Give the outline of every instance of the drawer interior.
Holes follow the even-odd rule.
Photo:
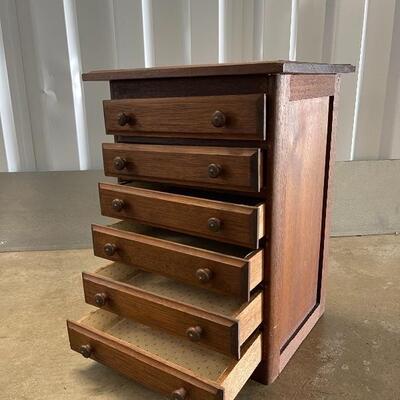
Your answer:
[[[246,258],[250,258],[256,251],[244,247],[232,245],[227,243],[219,242],[186,234],[154,227],[129,221],[119,221],[119,222],[109,225],[112,228],[118,229],[129,232],[150,236],[158,239],[170,241],[180,244],[198,248],[231,256],[244,259]]]
[[[175,336],[166,333],[160,330],[143,325],[135,321],[120,317],[114,314],[104,310],[96,310],[80,320],[79,323],[86,326],[97,329],[154,355],[158,356],[162,359],[185,368],[206,379],[217,380],[221,375],[234,361],[232,358],[206,348],[194,345]]]
[[[94,347],[94,356],[90,355],[94,359],[119,371],[151,388],[156,388],[164,394],[168,394],[180,386],[189,392],[187,398],[196,400],[207,399],[233,400],[259,364],[262,356],[261,334],[253,335],[246,344],[242,358],[238,361],[232,358],[198,346],[185,342],[178,338],[158,330],[118,316],[104,310],[98,310],[86,316],[77,322],[68,321],[68,328],[71,348],[81,353],[81,346],[89,344]]]
[[[209,312],[234,318],[241,308],[242,302],[240,298],[221,294],[208,291],[204,289],[190,286],[181,283],[163,276],[135,269],[125,264],[114,262],[96,271],[95,275],[104,277],[133,286],[137,288],[178,302],[187,304],[193,307],[203,309]]]
[[[244,196],[237,194],[222,192],[214,192],[209,190],[205,191],[205,190],[182,187],[153,182],[131,181],[125,183],[125,186],[147,189],[151,190],[162,191],[168,193],[199,198],[204,199],[224,202],[233,203],[236,205],[252,206],[254,207],[263,205],[263,203],[259,198],[255,197]]]

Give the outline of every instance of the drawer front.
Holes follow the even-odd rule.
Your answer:
[[[101,212],[105,216],[121,219],[131,219],[141,223],[195,235],[220,241],[252,248],[258,248],[258,242],[264,235],[264,205],[252,206],[247,206],[186,196],[121,185],[99,183]]]
[[[128,346],[112,336],[92,328],[88,328],[78,323],[68,321],[68,331],[71,349],[81,353],[82,348],[90,348],[90,353],[85,355],[109,367],[152,389],[171,396],[173,392],[182,388],[188,393],[187,400],[220,400],[224,399],[223,390],[217,383],[213,384],[200,379],[176,366],[171,365],[154,355],[147,354],[132,346]]]
[[[161,296],[122,282],[116,281],[110,278],[95,274],[83,273],[83,280],[85,302],[124,317],[134,320],[143,324],[161,329],[169,333],[211,348],[221,353],[240,358],[240,347],[262,322],[262,293],[258,294],[233,315],[229,316],[212,313],[197,307]]]
[[[103,102],[106,130],[108,134],[134,136],[152,136],[182,138],[201,138],[251,140],[265,140],[265,94],[250,94],[248,95],[209,96],[139,99],[107,100]]]
[[[151,272],[155,272],[188,284],[221,293],[238,296],[244,301],[248,301],[250,297],[250,292],[262,279],[263,250],[258,251],[245,258],[239,258],[165,240],[144,235],[103,226],[93,225],[92,230],[94,252],[96,256],[123,263]]]
[[[189,146],[120,144],[103,144],[103,156],[105,175],[128,179],[163,182],[192,186],[227,189],[236,191],[259,192],[262,186],[262,157],[260,149],[252,148],[236,148]]]

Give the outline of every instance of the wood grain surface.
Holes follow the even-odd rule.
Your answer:
[[[250,253],[246,258],[241,258],[182,244],[175,241],[145,235],[132,231],[96,225],[92,225],[94,255],[114,261],[119,261],[150,272],[155,272],[188,284],[221,293],[238,296],[244,301],[248,301],[250,297],[250,291],[262,281],[263,273],[263,250]],[[207,282],[200,282],[196,275],[197,270],[206,268],[211,271],[211,279]],[[104,250],[104,246],[108,243],[116,246],[115,254],[107,255]]]
[[[150,353],[144,351],[134,346],[96,329],[86,326],[82,323],[68,321],[68,331],[71,349],[79,352],[81,346],[89,344],[93,349],[93,354],[91,358],[135,380],[152,389],[170,396],[173,391],[183,387],[190,393],[190,399],[195,400],[223,400],[223,391],[220,386],[209,381],[196,376],[189,371],[167,362],[159,357]]]
[[[102,70],[86,73],[82,75],[83,81],[100,80],[123,80],[136,79],[159,78],[166,78],[183,77],[188,76],[192,78],[203,76],[216,75],[221,76],[225,75],[274,74],[284,73],[293,74],[330,74],[354,72],[355,67],[349,64],[330,64],[284,61],[259,62],[247,62],[243,64],[232,64],[192,65],[159,67],[135,69],[115,70]]]
[[[103,144],[103,156],[105,175],[117,177],[124,179],[130,179],[171,183],[199,187],[218,188],[226,190],[259,192],[263,184],[261,169],[262,165],[262,152],[256,148],[231,148],[188,146],[156,145],[115,143],[116,144]],[[220,166],[220,174],[215,177],[209,177],[208,167],[212,164]],[[115,168],[114,161],[116,157],[123,158],[125,167],[119,170]]]
[[[201,339],[195,344],[204,345],[225,354],[240,358],[240,347],[262,322],[262,293],[255,294],[249,303],[244,304],[238,311],[228,315],[218,314],[202,308],[166,297],[141,288],[134,285],[134,281],[128,280],[117,280],[103,275],[99,272],[93,274],[83,273],[83,283],[86,303],[96,306],[95,295],[101,293],[105,294],[107,298],[106,304],[101,308],[111,312],[147,325],[162,329],[171,334],[189,340],[186,332],[188,328],[199,326],[202,330]],[[191,296],[187,296],[188,302]]]
[[[100,202],[102,215],[120,219],[131,219],[138,222],[212,239],[251,248],[258,248],[258,242],[264,235],[264,217],[263,213],[264,205],[251,206],[212,200],[134,187],[102,183],[99,184]],[[222,224],[219,231],[209,230],[208,223],[209,218],[218,218]],[[115,198],[123,201],[124,205],[121,211],[117,211],[112,208],[112,202]]]
[[[246,95],[204,96],[139,99],[107,100],[103,101],[105,124],[107,133],[117,135],[186,138],[197,138],[255,140],[265,139],[265,128],[264,124],[265,104],[263,94],[250,94]],[[216,111],[222,112],[226,119],[224,125],[220,127],[213,126],[212,117]],[[118,123],[121,112],[129,118],[129,122],[122,126]]]

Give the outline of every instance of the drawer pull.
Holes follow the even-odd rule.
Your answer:
[[[96,293],[94,297],[95,303],[98,307],[102,307],[105,306],[108,300],[108,296],[104,293]]]
[[[118,115],[118,123],[120,126],[124,126],[128,124],[132,124],[133,120],[132,117],[123,112],[119,114]]]
[[[123,170],[126,166],[126,160],[123,158],[118,156],[113,159],[113,165],[116,170]]]
[[[198,280],[202,283],[206,283],[210,281],[212,277],[213,274],[211,270],[207,268],[199,268],[196,272],[196,276]]]
[[[118,211],[118,212],[122,210],[124,208],[125,204],[123,200],[121,199],[115,198],[117,199],[113,199],[111,205],[113,210]]]
[[[219,164],[218,164],[213,163],[208,166],[208,174],[210,178],[216,178],[221,174],[222,168]]]
[[[221,225],[221,221],[217,218],[210,218],[208,221],[208,227],[210,231],[216,232],[220,231]]]
[[[219,127],[224,127],[226,123],[226,118],[224,113],[218,110],[214,112],[214,113],[212,116],[211,121],[214,127],[221,128]]]
[[[202,329],[200,326],[196,326],[194,327],[189,327],[186,332],[186,333],[188,337],[191,341],[196,342],[200,340],[202,335]]]
[[[172,392],[172,397],[171,395],[172,400],[184,400],[188,399],[187,394],[187,392],[183,387]]]
[[[93,353],[93,347],[88,344],[86,345],[82,345],[80,348],[79,352],[82,356],[86,358],[90,358],[90,357]]]
[[[104,246],[104,253],[108,256],[113,256],[115,253],[117,249],[117,246],[114,244],[110,243],[106,243]]]

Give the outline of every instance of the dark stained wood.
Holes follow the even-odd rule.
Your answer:
[[[293,338],[283,350],[281,353],[279,361],[279,373],[283,370],[295,352],[301,344],[306,338],[318,321],[323,313],[323,309],[322,305],[318,305],[305,320],[300,326]]]
[[[190,77],[206,76],[215,75],[220,76],[225,75],[274,74],[330,74],[354,72],[354,66],[347,64],[327,64],[286,61],[276,61],[266,62],[249,62],[242,64],[225,64],[181,66],[159,67],[121,70],[111,70],[95,71],[83,74],[81,79],[88,81],[101,80],[99,81],[116,80],[159,78]]]
[[[133,99],[107,100],[103,102],[106,130],[108,134],[132,136],[159,136],[179,138],[199,138],[220,139],[261,140],[265,138],[264,120],[265,108],[263,94],[250,94],[246,95],[175,97],[144,99]],[[216,111],[218,116],[223,117],[224,123],[220,126],[215,126],[211,120]]]
[[[101,211],[103,215],[119,219],[131,219],[137,222],[185,233],[251,248],[258,248],[258,242],[264,235],[263,204],[256,206],[250,206],[179,195],[158,191],[127,186],[101,183],[99,187]],[[221,220],[221,228],[218,232],[209,229],[208,222],[212,217]],[[112,203],[116,199],[123,200],[124,206],[119,212],[112,208]]]
[[[281,278],[280,260],[274,257],[280,254],[283,237],[279,238],[279,229],[277,217],[284,214],[284,209],[279,209],[280,199],[274,198],[276,190],[284,185],[284,163],[282,159],[278,171],[277,166],[280,156],[280,152],[284,151],[284,147],[279,144],[279,139],[286,134],[287,115],[286,110],[289,91],[288,77],[279,75],[269,78],[268,83],[266,105],[269,111],[266,123],[266,129],[274,134],[267,137],[267,141],[270,151],[264,161],[266,189],[267,193],[265,216],[266,222],[265,227],[268,240],[268,251],[264,251],[264,285],[269,288],[264,297],[264,318],[263,351],[262,361],[252,377],[259,382],[266,384],[272,383],[279,374],[280,352],[279,327],[279,319],[281,311],[280,304],[280,296],[282,283]]]
[[[193,327],[201,327],[202,333],[200,339],[197,344],[204,345],[224,354],[240,358],[240,347],[262,322],[262,294],[256,295],[238,311],[230,315],[221,315],[191,305],[187,303],[179,302],[137,287],[131,282],[118,281],[108,277],[103,276],[99,273],[83,273],[83,283],[86,303],[99,307],[95,300],[96,294],[105,294],[107,299],[105,305],[101,304],[103,309],[150,326],[162,329],[171,334],[176,335],[188,340],[187,329]]]
[[[263,274],[262,266],[263,254],[262,250],[250,253],[247,257],[241,258],[182,244],[178,242],[141,234],[131,230],[125,230],[93,225],[92,228],[94,255],[114,261],[119,261],[150,272],[155,272],[188,284],[221,293],[238,296],[244,301],[248,301],[250,297],[250,291],[261,282]],[[212,275],[208,282],[200,282],[196,275],[197,271],[206,268],[210,270]],[[110,255],[105,254],[104,246],[108,243],[115,245],[116,249],[114,254]]]
[[[115,135],[116,143],[156,144],[167,145],[180,145],[195,146],[218,147],[228,147],[251,148],[267,149],[267,142],[260,140],[250,140],[244,141],[240,140],[210,139],[179,138],[148,137],[124,136]]]
[[[279,258],[279,262],[282,273],[280,333],[281,347],[285,345],[290,337],[315,305],[317,301],[318,278],[320,263],[321,228],[323,218],[325,169],[329,102],[329,97],[324,97],[288,103],[288,114],[287,137],[281,139],[285,149],[282,155],[286,159],[284,168],[285,180],[281,188],[276,188],[275,195],[282,196],[279,207],[285,210],[284,214],[279,219],[279,235],[285,238],[284,246],[286,251]]]
[[[103,155],[105,175],[128,179],[171,183],[213,188],[221,188],[226,190],[247,191],[259,191],[263,185],[261,169],[262,163],[262,154],[260,150],[255,148],[232,148],[185,146],[173,146],[111,143],[103,145]],[[209,164],[219,164],[222,169],[220,175],[215,178],[209,177],[208,170]],[[121,170],[116,169],[114,165],[115,156],[126,160],[126,166]]]
[[[265,161],[267,188],[272,197],[267,202],[266,218],[272,223],[266,226],[270,251],[265,253],[266,284],[269,290],[265,300],[265,324],[270,327],[264,338],[264,351],[263,360],[254,377],[265,383],[273,382],[296,349],[323,312],[323,307],[319,304],[323,301],[324,285],[321,279],[326,269],[326,253],[325,248],[329,229],[326,225],[328,213],[326,205],[330,184],[329,171],[333,165],[331,147],[333,138],[332,119],[333,96],[289,101],[291,76],[278,76],[271,86],[271,91],[276,93],[266,105],[272,112],[267,123],[267,129],[276,132],[270,139],[271,150],[270,157]],[[321,86],[325,77],[321,77]],[[334,93],[336,98],[338,88]]]
[[[340,89],[341,81],[340,76],[336,76],[336,88],[335,95],[330,97],[329,104],[328,127],[328,135],[326,157],[325,182],[324,185],[324,200],[322,232],[320,255],[320,269],[318,293],[318,302],[321,307],[321,316],[325,309],[326,286],[329,252],[329,242],[331,229],[331,225],[333,201],[333,185],[332,183],[334,178],[336,146],[336,136]]]
[[[211,347],[236,356],[247,346],[243,343],[263,321],[262,349],[253,343],[253,352],[227,368],[216,384],[193,377],[188,385],[186,377],[178,382],[173,369],[173,385],[163,369],[166,361],[158,360],[161,371],[151,369],[150,385],[168,394],[188,392],[191,399],[234,398],[260,360],[253,377],[264,384],[273,382],[323,313],[325,302],[332,177],[333,172],[339,74],[355,71],[353,66],[277,61],[236,64],[169,67],[112,71],[96,71],[83,76],[84,80],[109,80],[112,102],[105,102],[107,129],[115,137],[116,145],[104,145],[105,172],[125,185],[99,185],[103,215],[134,221],[174,231],[212,240],[216,244],[223,242],[254,249],[260,246],[263,251],[252,253],[255,259],[240,255],[236,258],[221,248],[213,249],[197,244],[172,240],[137,232],[93,226],[95,253],[104,257],[104,244],[115,241],[122,250],[118,254],[111,245],[107,258],[138,267],[196,286],[193,276],[200,268],[211,291],[234,294],[244,300],[248,300],[252,287],[263,290],[232,315],[220,315],[182,303],[141,292],[126,283],[98,275],[85,275],[85,283],[91,287],[89,302],[93,304],[95,292],[104,290],[97,298],[99,304],[112,293],[119,301],[107,303],[116,312],[135,318],[135,305],[145,300],[147,313],[141,317],[150,325],[172,331],[174,325],[169,323],[168,310],[179,313],[173,317],[189,323],[194,333],[202,332],[194,318],[200,317],[218,327],[220,336]],[[230,106],[230,114],[239,117],[235,125],[215,128],[210,119],[222,102]],[[123,363],[131,377],[148,383],[142,372],[131,372],[129,368],[146,368],[134,358],[123,358]],[[122,123],[129,122],[129,115],[120,115],[121,111],[137,118],[138,124],[121,128],[115,124],[118,117]],[[211,178],[219,172],[222,159],[233,174]],[[115,198],[123,201],[121,211],[112,210],[110,204]],[[233,328],[235,340],[228,338],[232,321],[242,324]],[[246,201],[235,201],[229,192],[238,192]],[[214,125],[223,125],[225,115],[219,114]],[[118,361],[110,360],[112,366],[121,371]],[[96,348],[97,343],[87,339],[84,343]],[[184,332],[182,323],[177,334],[182,337]],[[221,232],[209,230],[220,225]],[[218,286],[214,270],[219,270]],[[200,188],[213,190],[201,194]],[[215,135],[214,131],[224,130],[223,134]],[[255,274],[249,273],[250,264]],[[164,299],[169,303],[166,311]],[[120,353],[111,355],[118,359]]]
[[[111,99],[157,98],[170,97],[179,97],[221,95],[232,95],[265,93],[267,77],[264,73],[260,75],[244,75],[240,76],[236,75],[198,77],[195,79],[188,77],[182,77],[166,79],[160,78],[156,78],[132,80],[116,80],[110,82]]]
[[[333,96],[335,92],[336,79],[336,75],[290,75],[290,89],[289,100],[291,101],[311,98]]]
[[[67,323],[71,349],[79,352],[81,345],[90,344],[94,350],[91,358],[133,379],[154,390],[156,390],[169,396],[174,390],[184,387],[189,391],[191,400],[223,400],[223,389],[218,385],[195,376],[189,371],[166,362],[155,355],[147,353],[136,347],[128,344],[96,329],[87,327],[81,323],[69,321]]]

